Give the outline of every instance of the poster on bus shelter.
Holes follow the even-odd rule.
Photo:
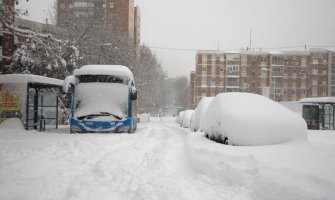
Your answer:
[[[25,108],[26,88],[26,84],[3,83],[2,83],[0,85],[0,123],[5,120],[9,118],[19,118],[23,121],[25,116],[24,112]]]

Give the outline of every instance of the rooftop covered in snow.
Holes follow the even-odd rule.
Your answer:
[[[29,74],[3,74],[5,75],[0,75],[0,84],[7,83],[35,83],[47,85],[63,87],[63,80],[56,79],[47,77]]]
[[[325,104],[335,104],[335,97],[322,97],[318,98],[304,98],[299,101],[299,103],[310,103]]]
[[[81,75],[110,75],[126,77],[131,78],[129,79],[133,80],[133,75],[131,71],[130,71],[128,67],[120,65],[86,65],[78,69],[74,70],[74,73],[72,73],[76,76]]]

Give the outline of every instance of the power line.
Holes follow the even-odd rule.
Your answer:
[[[155,46],[148,46],[149,48],[154,49],[164,50],[177,51],[191,51],[195,52],[201,50],[216,51],[213,49],[202,49],[182,48],[163,47]],[[261,47],[255,49],[270,50],[287,49],[294,49],[298,48],[305,49],[305,45],[301,45],[303,46],[292,46],[274,47],[267,47],[265,48]],[[332,45],[328,46],[308,46],[306,47],[313,48],[335,48],[335,45]],[[223,51],[237,51],[242,49],[244,48],[240,48],[238,49],[230,49],[220,50]]]

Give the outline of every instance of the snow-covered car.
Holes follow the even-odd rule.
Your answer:
[[[177,122],[181,127],[182,125],[182,121],[184,113],[184,111],[180,111],[182,112],[179,112],[179,114],[177,118]]]
[[[271,145],[290,141],[299,136],[306,137],[307,131],[307,126],[303,118],[290,110],[264,96],[247,93],[223,93],[217,95],[208,107],[203,117],[203,130],[207,137],[220,143],[236,145]]]
[[[212,101],[213,101],[214,97],[203,97],[196,108],[194,114],[194,119],[192,123],[192,127],[191,127],[193,131],[198,131],[199,127],[201,132],[202,115],[203,117],[207,108]]]
[[[182,120],[182,127],[187,128],[191,127],[190,126],[190,123],[191,117],[194,111],[195,110],[188,110],[184,111],[184,112]]]
[[[189,125],[190,130],[195,132],[196,130],[194,128],[195,112],[193,112],[191,116],[190,123],[190,127]]]

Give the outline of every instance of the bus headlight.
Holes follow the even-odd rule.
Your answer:
[[[72,133],[82,132],[81,128],[79,126],[72,125],[71,124],[70,129]]]

